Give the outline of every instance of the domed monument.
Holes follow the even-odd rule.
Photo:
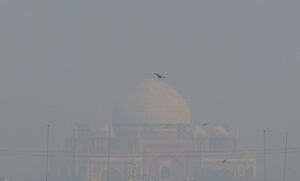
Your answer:
[[[103,124],[101,128],[94,128],[97,130],[94,135],[88,134],[79,134],[82,135],[89,135],[84,137],[75,137],[67,143],[67,150],[76,153],[83,150],[89,153],[87,156],[78,156],[75,160],[67,161],[64,169],[57,166],[52,169],[59,171],[70,168],[72,170],[64,173],[73,173],[74,177],[73,180],[79,179],[89,181],[174,181],[211,180],[210,176],[220,173],[226,176],[219,177],[224,181],[247,177],[249,181],[255,178],[255,160],[251,157],[237,156],[226,153],[226,164],[223,164],[224,156],[218,154],[218,152],[226,152],[235,150],[232,146],[233,137],[226,128],[218,125],[208,126],[192,121],[189,106],[181,95],[171,87],[158,79],[150,79],[143,82],[136,87],[126,96],[122,100],[113,115],[113,119],[110,125]]]
[[[191,115],[190,110],[188,105],[182,96],[175,90],[166,84],[161,81],[157,79],[150,79],[143,82],[134,89],[121,103],[120,110],[120,115],[118,119],[113,121],[114,124],[125,124],[148,125],[177,124],[191,124]]]

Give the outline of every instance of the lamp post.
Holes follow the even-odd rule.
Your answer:
[[[284,168],[283,177],[283,181],[287,180],[286,179],[286,174],[287,160],[287,150],[288,136],[288,132],[286,132],[285,146],[284,155]]]
[[[267,181],[267,172],[266,157],[266,130],[263,131],[264,137],[264,181]]]
[[[46,167],[45,176],[45,180],[48,181],[48,162],[49,148],[49,136],[50,128],[50,124],[48,124],[47,127],[47,135],[46,150]]]

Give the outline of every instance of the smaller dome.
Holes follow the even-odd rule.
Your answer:
[[[194,132],[193,133],[195,137],[205,137],[206,136],[206,132],[205,131],[201,126],[197,125],[194,127]]]
[[[214,130],[214,134],[215,136],[220,138],[223,137],[227,137],[228,135],[227,129],[223,127],[219,126],[220,127],[216,127]]]

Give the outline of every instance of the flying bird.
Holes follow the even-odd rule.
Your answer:
[[[226,159],[225,159],[221,162],[224,163],[228,160]]]
[[[158,73],[152,72],[152,74],[153,74],[159,79],[166,78],[166,77]]]
[[[202,126],[207,126],[209,124],[207,123],[203,123]]]

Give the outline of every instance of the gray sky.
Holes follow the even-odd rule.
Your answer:
[[[167,83],[176,89],[185,97],[191,108],[194,121],[208,120],[212,122],[218,121],[236,125],[239,130],[241,148],[250,149],[262,148],[262,129],[268,129],[268,148],[283,147],[285,131],[290,131],[290,147],[300,147],[299,139],[300,115],[299,79],[300,55],[300,10],[300,0],[253,0],[249,1],[235,0],[206,0],[202,1],[156,0],[147,1],[137,0],[118,1],[80,0],[53,0],[49,1],[33,0],[0,0],[0,113],[1,117],[0,128],[0,149],[45,150],[46,124],[51,123],[51,145],[53,149],[60,149],[65,136],[69,135],[74,125],[80,121],[106,121],[111,119],[112,108],[120,94],[151,76],[152,71],[162,72],[168,76]],[[0,175],[16,179],[33,174],[42,175],[44,170],[40,165],[45,163],[43,158],[34,158],[9,156],[0,153]],[[270,156],[270,169],[281,176],[282,165],[276,166],[272,163],[279,163],[283,160],[276,155]],[[289,164],[299,169],[299,153],[290,156]]]

